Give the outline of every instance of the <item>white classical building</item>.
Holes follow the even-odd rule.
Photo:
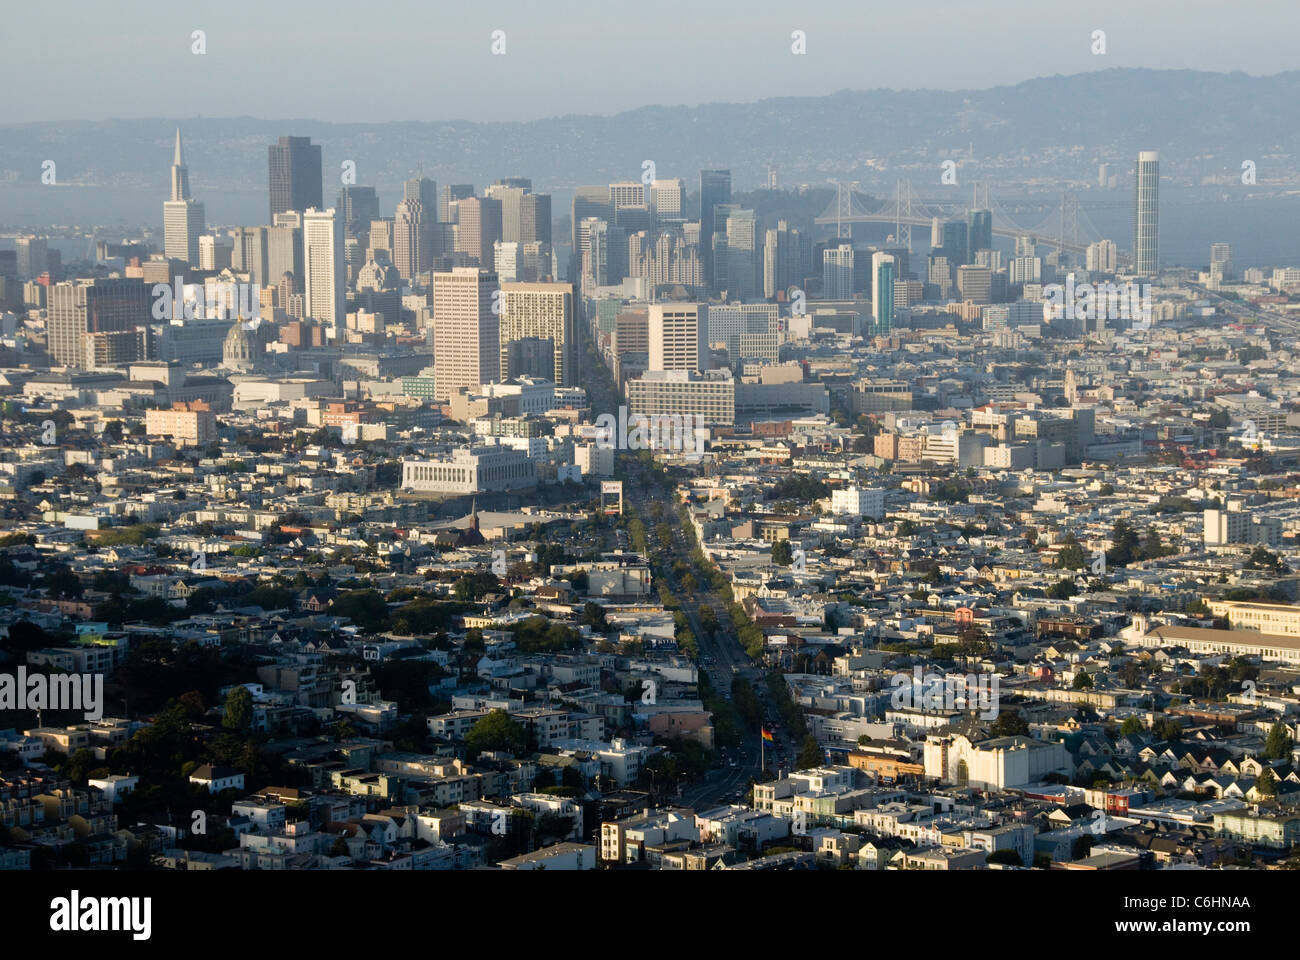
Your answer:
[[[524,452],[501,444],[458,448],[446,457],[423,460],[407,460],[403,461],[402,490],[447,494],[471,494],[531,487],[537,483],[535,464]]]
[[[526,377],[519,377],[507,382],[481,384],[474,393],[486,397],[519,397],[519,414],[524,415],[543,415],[557,406],[556,385],[553,381]]]

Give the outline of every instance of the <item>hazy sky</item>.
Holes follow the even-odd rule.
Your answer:
[[[479,119],[522,120],[573,113],[606,114],[649,104],[692,104],[884,87],[960,89],[1010,84],[1039,76],[1117,67],[1179,68],[1271,74],[1295,68],[1293,45],[1278,38],[1300,36],[1300,4],[1293,0],[1123,0],[901,0],[475,0],[455,4],[437,0],[229,0],[202,4],[153,0],[69,0],[7,5],[0,31],[0,122],[128,117],[241,116],[352,121]],[[490,51],[492,31],[505,30],[506,54],[495,57]],[[1091,54],[1093,30],[1106,31],[1106,56]],[[791,54],[791,32],[806,33],[807,55]],[[192,54],[194,30],[206,32],[206,55]]]

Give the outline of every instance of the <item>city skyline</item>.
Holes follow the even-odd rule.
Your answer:
[[[13,928],[191,944],[212,911],[238,904],[234,949],[374,945],[421,919],[486,944],[505,909],[525,936],[571,921],[588,937],[636,929],[644,874],[685,873],[727,895],[741,873],[818,875],[811,900],[837,951],[933,936],[935,949],[1073,940],[1122,955],[1129,935],[1287,933],[1286,877],[1300,868],[1300,229],[1300,79],[1275,42],[1300,24],[1300,8],[1273,2],[914,4],[505,0],[491,8],[381,0],[362,8],[233,0],[215,9],[73,0],[67,10],[0,13],[0,73],[25,80],[0,108],[0,861]],[[804,929],[797,909],[752,920],[723,898],[707,921],[647,920],[659,945],[703,930],[744,951],[735,930]],[[883,936],[854,920],[874,892],[901,903]],[[577,873],[597,873],[603,898],[583,899]]]

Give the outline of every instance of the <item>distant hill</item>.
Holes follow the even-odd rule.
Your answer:
[[[266,147],[282,134],[307,135],[323,146],[327,203],[336,192],[341,161],[355,160],[359,182],[391,191],[422,164],[425,175],[444,182],[472,182],[480,187],[501,176],[530,175],[537,189],[565,193],[578,184],[640,178],[643,159],[655,160],[660,176],[682,176],[697,190],[699,168],[729,167],[737,190],[763,184],[768,164],[776,165],[782,184],[823,183],[832,176],[891,185],[893,177],[934,170],[944,157],[963,158],[964,182],[981,175],[1017,182],[1096,178],[1096,162],[1113,161],[1124,174],[1139,149],[1160,149],[1166,172],[1200,177],[1239,170],[1242,158],[1268,162],[1294,178],[1300,151],[1300,71],[1265,77],[1207,72],[1112,69],[976,91],[843,91],[825,96],[770,99],[748,104],[712,104],[695,107],[650,106],[606,117],[573,115],[520,123],[429,122],[339,123],[298,119],[210,118],[118,120],[0,125],[0,174],[20,183],[39,183],[42,160],[56,160],[60,182],[167,190],[174,128],[183,129],[193,191],[266,189]]]

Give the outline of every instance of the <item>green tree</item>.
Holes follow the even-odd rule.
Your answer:
[[[1015,851],[1011,849],[999,849],[990,854],[986,858],[986,862],[992,864],[1003,864],[1015,866],[1024,866],[1023,862],[1019,854]]]
[[[1259,667],[1252,663],[1244,657],[1238,656],[1228,663],[1228,674],[1231,681],[1236,684],[1240,684],[1247,680],[1257,680],[1259,673]]]
[[[1156,722],[1153,731],[1158,739],[1166,741],[1175,741],[1181,739],[1182,733],[1182,726],[1175,720],[1169,717],[1164,717]]]
[[[251,692],[243,685],[232,688],[229,692],[226,699],[222,724],[225,729],[240,731],[247,730],[251,725],[253,718],[253,702]]]
[[[991,735],[995,737],[1020,736],[1026,736],[1029,732],[1028,724],[1016,710],[1012,709],[1001,712],[990,728]]]
[[[561,839],[568,836],[572,832],[574,825],[573,819],[566,815],[558,813],[545,813],[536,821],[536,828],[539,839],[543,841],[549,838]]]
[[[1081,570],[1089,563],[1082,547],[1071,534],[1065,539],[1063,547],[1058,554],[1055,563],[1056,569]]]
[[[480,571],[467,574],[456,581],[453,587],[453,594],[456,600],[463,602],[478,600],[489,593],[496,592],[500,586],[499,580],[493,573]]]
[[[1073,596],[1077,593],[1077,588],[1073,580],[1067,577],[1060,579],[1047,590],[1048,596],[1057,599],[1067,599]]]
[[[1123,722],[1120,728],[1120,735],[1127,736],[1140,733],[1144,730],[1143,724],[1139,718],[1135,716],[1128,716]]]
[[[973,624],[963,629],[959,635],[958,642],[961,653],[968,656],[975,656],[987,654],[992,648],[988,634],[981,628]]]
[[[498,709],[492,711],[485,717],[476,722],[464,738],[464,744],[467,757],[472,761],[481,753],[487,751],[506,751],[517,756],[523,754],[527,748],[528,739],[526,730],[523,725],[514,720],[503,710]]]
[[[1264,546],[1260,545],[1255,547],[1247,561],[1244,565],[1246,569],[1264,570],[1280,573],[1287,572],[1287,567],[1281,557],[1268,551]]]
[[[486,652],[486,644],[481,630],[477,628],[472,628],[467,631],[463,645],[463,650],[468,654],[473,654],[480,655]]]
[[[358,589],[339,594],[330,605],[331,615],[345,617],[366,632],[378,632],[389,627],[389,612],[386,600],[382,594],[372,589]]]
[[[1080,671],[1074,678],[1072,686],[1074,690],[1092,689],[1094,685],[1092,678],[1086,671]]]
[[[82,596],[83,588],[81,581],[71,569],[63,565],[58,565],[45,575],[45,586],[53,595],[68,598],[78,598]]]
[[[596,631],[603,631],[607,628],[606,615],[605,609],[601,606],[592,602],[588,602],[584,604],[582,616],[579,623],[592,626]]]
[[[784,566],[788,566],[792,563],[793,557],[793,552],[789,540],[778,540],[773,543],[771,559],[774,564]]]
[[[90,749],[82,748],[73,752],[63,770],[66,776],[75,782],[80,783],[84,782],[91,771],[97,766],[98,762]]]
[[[1167,552],[1158,531],[1152,526],[1147,532],[1143,540],[1141,548],[1141,558],[1146,559],[1155,559],[1164,556]]]
[[[815,737],[810,734],[804,738],[797,760],[798,765],[802,769],[817,767],[824,762],[824,754]]]
[[[1276,797],[1277,793],[1277,788],[1276,777],[1271,769],[1265,768],[1257,779],[1255,786],[1258,793],[1263,797]]]
[[[1122,664],[1119,670],[1119,677],[1124,686],[1130,688],[1138,687],[1146,674],[1146,670],[1141,663],[1135,660],[1129,660]]]
[[[6,645],[10,650],[21,652],[40,649],[49,645],[47,636],[44,630],[37,624],[27,620],[19,620],[10,626]]]
[[[1267,758],[1280,760],[1291,759],[1293,744],[1293,738],[1287,727],[1279,719],[1270,729],[1266,742],[1264,753]]]
[[[1140,541],[1136,532],[1127,521],[1121,518],[1114,524],[1111,537],[1113,548],[1106,553],[1107,563],[1116,566],[1124,566],[1136,559],[1139,554]]]

